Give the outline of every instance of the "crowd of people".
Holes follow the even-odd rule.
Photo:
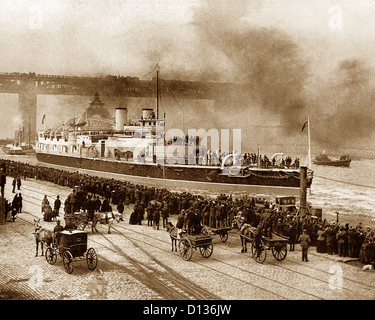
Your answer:
[[[215,228],[232,227],[233,222],[239,215],[247,223],[255,227],[262,221],[263,234],[270,237],[275,232],[289,237],[290,250],[294,250],[294,246],[305,230],[311,241],[310,245],[315,246],[318,253],[334,254],[344,257],[358,258],[364,263],[375,263],[375,249],[374,232],[369,228],[363,228],[360,222],[357,226],[343,225],[337,222],[331,222],[308,214],[304,216],[299,215],[296,208],[291,211],[280,210],[276,205],[262,198],[250,197],[233,197],[229,194],[222,194],[214,198],[205,197],[187,192],[175,192],[164,189],[135,184],[130,182],[95,176],[53,168],[46,167],[8,160],[3,160],[1,167],[6,176],[48,181],[63,186],[70,187],[74,191],[64,200],[64,210],[66,215],[73,211],[86,210],[92,216],[93,212],[106,210],[111,212],[113,205],[121,215],[125,206],[133,206],[129,221],[130,224],[140,224],[147,219],[147,225],[157,228],[165,228],[169,217],[183,215],[183,228],[189,233],[199,233],[203,225]],[[52,210],[57,210],[58,215],[61,202],[59,198]]]

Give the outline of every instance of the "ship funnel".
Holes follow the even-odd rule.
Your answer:
[[[127,108],[118,107],[120,108],[116,108],[116,125],[115,129],[118,131],[124,130],[124,125],[126,125],[127,121]]]
[[[149,120],[153,118],[154,116],[154,112],[152,108],[144,108],[142,111],[142,119],[147,120]]]

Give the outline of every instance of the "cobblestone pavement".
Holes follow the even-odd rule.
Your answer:
[[[285,260],[280,262],[275,260],[269,251],[265,263],[259,265],[247,254],[241,254],[239,237],[234,231],[230,232],[228,242],[223,244],[218,236],[214,236],[213,242],[214,250],[211,258],[205,259],[195,250],[191,261],[183,261],[177,252],[172,252],[169,236],[163,228],[157,230],[144,224],[141,226],[128,224],[131,208],[127,208],[124,221],[114,225],[112,234],[107,234],[106,225],[99,225],[100,233],[94,235],[89,227],[88,247],[95,248],[99,260],[97,270],[91,271],[87,268],[86,261],[74,260],[74,272],[68,275],[63,268],[61,256],[55,265],[49,265],[43,256],[35,257],[35,245],[32,222],[34,218],[41,216],[40,204],[45,193],[52,202],[58,193],[63,200],[71,190],[45,182],[27,180],[22,183],[21,191],[24,199],[24,209],[15,222],[8,222],[0,227],[0,299],[71,300],[107,299],[112,300],[148,300],[187,299],[201,299],[276,300],[290,299],[295,300],[371,300],[375,298],[375,271],[362,271],[363,265],[326,254],[318,254],[312,246],[309,252],[309,262],[301,262],[301,250],[297,244],[295,252],[289,252]],[[5,192],[6,199],[12,200],[11,186],[7,184]],[[45,228],[52,230],[56,222],[42,222]],[[175,223],[175,216],[170,219]]]

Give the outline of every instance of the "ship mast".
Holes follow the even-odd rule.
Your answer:
[[[309,116],[308,119],[308,167],[310,170],[312,166],[311,161],[311,151],[310,134],[310,125]]]
[[[157,74],[156,83],[156,94],[157,98],[156,105],[156,119],[159,119],[159,75],[160,67],[158,63],[156,66],[156,76]]]

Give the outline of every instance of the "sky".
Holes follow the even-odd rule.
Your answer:
[[[41,74],[57,74],[82,76],[119,75],[143,77],[159,62],[164,78],[175,79],[249,83],[249,91],[244,94],[253,98],[234,102],[238,104],[235,119],[241,126],[249,103],[262,107],[266,117],[276,114],[280,125],[295,133],[309,115],[315,125],[315,138],[317,142],[327,146],[340,144],[361,145],[371,148],[369,141],[375,130],[375,112],[371,102],[374,91],[373,56],[375,41],[375,1],[365,0],[238,0],[234,1],[222,0],[57,0],[1,0],[0,5],[0,72],[35,72]],[[327,136],[337,136],[342,138],[327,140]]]
[[[207,64],[207,58],[201,55],[201,40],[198,36],[194,19],[199,8],[212,2],[212,9],[207,12],[218,16],[224,13],[232,25],[240,22],[244,25],[271,28],[285,31],[300,43],[306,55],[315,60],[316,64],[325,64],[353,55],[359,55],[367,59],[371,59],[375,37],[375,2],[368,0],[329,1],[325,0],[239,0],[235,1],[137,0],[47,0],[2,0],[0,4],[0,25],[2,70],[25,72],[75,74],[89,75],[98,73],[111,74],[129,74],[141,75],[149,69],[149,55],[164,61],[170,65],[174,63],[176,68],[199,72],[201,65]]]

